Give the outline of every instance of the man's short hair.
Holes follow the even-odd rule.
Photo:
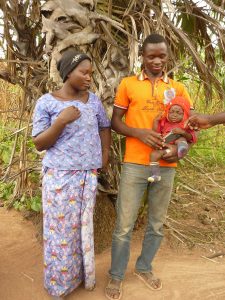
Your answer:
[[[153,34],[148,35],[145,39],[142,46],[142,51],[144,51],[146,47],[146,45],[150,43],[150,44],[165,43],[168,49],[168,44],[165,38],[161,35],[156,33],[151,33]]]

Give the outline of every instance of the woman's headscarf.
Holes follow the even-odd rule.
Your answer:
[[[68,50],[67,50],[63,53],[61,58],[57,64],[57,70],[58,70],[63,81],[64,82],[66,81],[68,74],[72,72],[83,60],[87,59],[91,61],[90,57],[84,53],[79,52],[74,49],[70,49]]]

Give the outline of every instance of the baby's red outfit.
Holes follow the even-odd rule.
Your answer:
[[[185,130],[186,132],[191,134],[192,136],[192,140],[189,142],[194,143],[197,141],[195,131],[188,128],[184,128],[184,124],[187,119],[189,118],[190,114],[190,103],[185,98],[178,96],[177,96],[168,103],[165,108],[165,114],[159,122],[158,128],[158,132],[162,134],[164,136],[170,132],[175,128],[181,128]],[[171,123],[168,119],[168,114],[170,109],[173,105],[177,105],[181,106],[184,112],[184,116],[182,121],[178,123]]]

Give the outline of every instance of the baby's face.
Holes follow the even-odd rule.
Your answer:
[[[168,120],[173,123],[178,123],[182,121],[183,120],[184,112],[181,106],[177,105],[173,105],[170,109],[168,115]]]

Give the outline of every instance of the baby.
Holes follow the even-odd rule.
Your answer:
[[[184,97],[177,96],[171,100],[166,106],[164,115],[160,114],[154,119],[153,125],[152,129],[162,134],[165,139],[165,142],[177,145],[178,158],[180,159],[184,157],[187,153],[189,148],[188,143],[196,143],[196,136],[194,131],[188,128],[184,128],[185,121],[189,118],[190,114],[190,103]],[[148,179],[149,182],[156,182],[161,180],[159,160],[163,157],[163,155],[171,151],[166,146],[160,150],[153,150],[150,155],[150,173],[151,175]]]

